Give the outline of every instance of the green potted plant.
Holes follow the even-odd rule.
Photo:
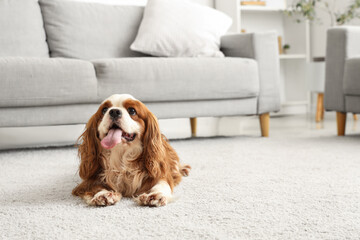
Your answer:
[[[283,47],[283,53],[285,54],[288,52],[286,51],[290,49],[290,45],[289,44],[285,44]]]
[[[334,12],[329,6],[328,1],[324,0],[296,0],[291,9],[284,12],[289,16],[295,17],[297,22],[301,22],[303,20],[316,21],[320,21],[317,17],[317,11],[325,11],[329,14],[331,21],[331,26],[337,25],[342,25],[350,21],[355,18],[360,18],[360,15],[357,10],[360,8],[360,0],[354,0],[352,4],[347,8],[345,12],[341,13]]]

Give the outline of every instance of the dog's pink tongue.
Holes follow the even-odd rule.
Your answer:
[[[102,139],[101,144],[105,149],[109,149],[113,148],[116,144],[120,143],[122,138],[122,131],[119,129],[110,129],[106,137]]]

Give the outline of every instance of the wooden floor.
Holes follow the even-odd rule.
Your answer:
[[[270,117],[270,126],[269,137],[274,136],[300,135],[305,132],[308,134],[330,134],[337,135],[336,112],[325,112],[323,121],[317,122],[315,120],[315,113],[311,115],[310,114]],[[197,136],[200,137],[225,136],[235,136],[239,135],[254,136],[260,136],[261,132],[260,133],[259,118],[254,116],[255,117],[233,117],[211,118],[197,118]],[[191,137],[191,133],[189,121],[188,119],[176,119],[174,120],[160,120],[160,126],[164,134],[171,139]],[[354,120],[351,113],[347,118],[346,134],[356,134],[360,135],[360,120]]]

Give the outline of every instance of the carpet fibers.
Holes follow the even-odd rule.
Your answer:
[[[244,137],[211,138],[171,141],[183,162],[191,165],[193,170],[175,190],[176,201],[162,208],[139,207],[130,199],[123,199],[112,207],[88,207],[79,199],[71,196],[71,190],[79,181],[77,174],[78,161],[75,148],[59,148],[7,151],[0,151],[0,239],[161,239],[360,239],[360,137],[354,136],[342,137],[328,136],[306,137],[278,137],[264,138]]]

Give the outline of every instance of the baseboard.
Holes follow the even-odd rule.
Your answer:
[[[284,103],[281,105],[281,109],[279,112],[273,113],[270,115],[273,116],[292,115],[305,114],[307,114],[309,110],[308,107],[308,102],[306,101],[297,101],[299,102]]]

